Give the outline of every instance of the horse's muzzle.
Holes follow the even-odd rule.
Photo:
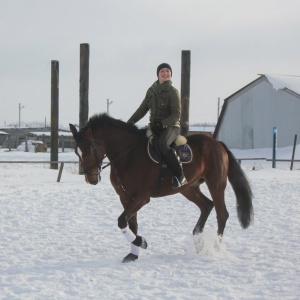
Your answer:
[[[96,174],[98,175],[87,175],[85,176],[86,182],[92,185],[97,185],[101,180],[101,178],[100,174]]]

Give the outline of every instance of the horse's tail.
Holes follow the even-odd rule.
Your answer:
[[[252,222],[254,217],[252,202],[252,198],[253,196],[250,185],[246,176],[233,154],[227,147],[224,143],[221,142],[226,151],[228,155],[229,161],[228,178],[236,196],[238,218],[241,225],[245,230]]]

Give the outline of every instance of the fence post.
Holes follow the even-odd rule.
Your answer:
[[[58,169],[58,130],[59,108],[59,62],[52,59],[51,64],[51,159],[50,168],[53,169]]]
[[[297,133],[294,138],[294,141],[293,150],[291,163],[290,170],[293,170],[293,166],[295,153],[296,146],[297,140]]]
[[[28,138],[26,134],[25,139],[25,152],[29,152],[28,143]]]
[[[272,168],[276,168],[276,159],[277,143],[277,128],[275,127],[273,127],[273,155]]]
[[[181,135],[186,136],[188,135],[189,129],[189,115],[190,93],[190,75],[191,55],[191,51],[189,50],[184,50],[182,51],[181,72]]]
[[[85,125],[88,120],[89,106],[88,96],[89,92],[89,57],[90,51],[89,44],[80,44],[80,97],[79,118],[79,128],[81,129]],[[79,174],[83,174],[81,163],[79,163]]]
[[[63,134],[61,137],[61,141],[62,151],[63,153],[65,149],[64,148],[65,142]]]
[[[59,169],[59,174],[58,175],[57,182],[61,182],[60,181],[62,175],[62,172],[64,167],[64,163],[62,162]]]
[[[89,89],[89,44],[80,44],[80,101],[79,120],[79,124],[80,130],[85,125],[88,119],[89,105],[88,99]]]

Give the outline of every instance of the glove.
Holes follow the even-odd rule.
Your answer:
[[[159,135],[162,131],[164,128],[161,122],[155,122],[153,126],[151,126],[151,130],[155,135]]]

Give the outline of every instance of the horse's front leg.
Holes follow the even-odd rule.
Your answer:
[[[138,231],[137,214],[135,214],[128,222],[129,229],[133,232],[133,234],[137,236]],[[140,252],[140,247],[134,244],[134,242],[130,244],[131,248],[130,253],[134,255],[138,256]]]
[[[123,259],[123,263],[128,262],[134,261],[137,259],[140,252],[140,248],[147,249],[147,242],[145,238],[141,236],[137,235],[138,230],[137,217],[137,211],[147,203],[148,203],[150,199],[147,201],[137,201],[138,198],[135,198],[127,204],[125,209],[118,219],[118,226],[121,230],[121,231],[125,238],[131,245],[130,253]]]

